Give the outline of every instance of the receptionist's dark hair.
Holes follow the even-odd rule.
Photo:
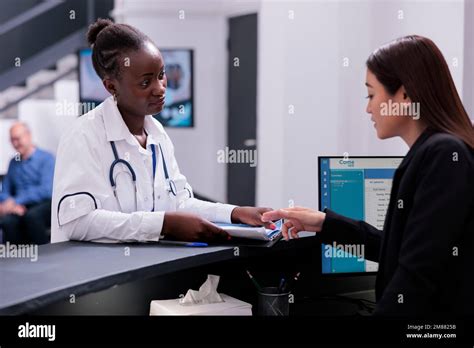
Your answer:
[[[118,78],[120,75],[120,67],[122,62],[126,57],[127,52],[140,49],[145,42],[152,42],[146,35],[137,29],[129,25],[115,23],[108,19],[100,18],[89,26],[87,34],[87,40],[92,49],[92,59],[93,65],[97,73],[103,80],[106,76]]]
[[[474,148],[474,131],[473,126],[458,94],[447,63],[439,49],[431,39],[417,35],[409,35],[395,40],[380,47],[371,54],[366,63],[367,67],[376,77],[390,95],[394,95],[399,89],[403,85],[412,102],[420,103],[421,117],[426,125],[436,130],[456,135],[472,148]]]

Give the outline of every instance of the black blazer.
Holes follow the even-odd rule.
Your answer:
[[[362,221],[353,220],[326,209],[326,217],[320,236],[322,243],[364,244],[365,258],[379,262],[379,268],[376,280],[376,294],[377,304],[374,314],[381,315],[435,316],[440,315],[474,315],[474,151],[457,137],[427,129],[417,139],[395,173],[392,185],[390,201],[383,229],[383,232]]]

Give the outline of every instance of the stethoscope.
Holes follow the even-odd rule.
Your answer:
[[[115,143],[114,141],[110,141],[111,146],[113,151],[115,160],[112,163],[109,170],[109,180],[114,192],[114,195],[117,199],[116,186],[116,182],[114,178],[114,169],[116,165],[121,163],[126,166],[132,178],[132,181],[134,185],[135,195],[135,210],[138,210],[137,193],[136,178],[136,174],[132,167],[130,163],[123,159],[119,158]],[[175,196],[177,196],[177,189],[174,181],[170,179],[162,149],[161,144],[158,144],[162,158],[163,168],[168,193],[170,193]],[[153,171],[153,204],[152,213],[155,209],[155,196],[154,183],[156,171],[156,145],[151,147],[152,151]],[[123,211],[121,207],[119,208]]]

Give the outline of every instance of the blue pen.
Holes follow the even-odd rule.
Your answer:
[[[164,244],[181,246],[190,247],[208,247],[208,244],[203,242],[192,242],[174,241],[163,240],[159,242]]]
[[[281,293],[285,285],[285,279],[283,278],[282,277],[278,288],[278,293]]]
[[[185,244],[185,246],[190,247],[208,247],[208,244],[207,243],[199,242],[192,242]]]

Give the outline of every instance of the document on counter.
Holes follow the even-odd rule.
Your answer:
[[[242,238],[259,240],[266,241],[272,241],[277,239],[281,237],[282,220],[279,220],[274,223],[276,227],[275,229],[268,229],[263,226],[259,226],[257,227],[243,224],[214,223],[223,229],[231,236],[237,238]]]

